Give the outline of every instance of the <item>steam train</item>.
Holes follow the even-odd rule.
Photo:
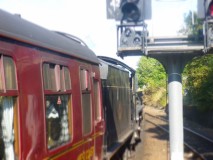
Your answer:
[[[133,138],[134,128],[134,124],[133,120],[135,103],[134,96],[134,83],[135,71],[120,61],[107,57],[97,57],[86,45],[83,41],[76,37],[65,33],[50,31],[25,20],[18,16],[0,10],[0,160],[13,160],[17,159],[24,160],[58,159],[87,160],[113,159],[113,157],[121,158],[129,147]]]

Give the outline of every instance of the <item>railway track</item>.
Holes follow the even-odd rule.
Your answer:
[[[193,153],[192,157],[190,157],[190,158],[198,160],[212,160],[213,158],[213,140],[190,128],[186,127],[184,127],[184,138],[185,152],[189,152]],[[168,120],[162,117],[152,115],[148,113],[145,113],[145,120],[153,124],[169,134],[169,131]]]

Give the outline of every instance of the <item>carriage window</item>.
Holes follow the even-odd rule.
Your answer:
[[[47,138],[48,148],[53,148],[62,144],[66,142],[70,139],[69,126],[68,115],[69,97],[68,95],[53,95],[49,96],[46,96],[46,126],[47,134],[48,140]]]
[[[16,159],[14,158],[18,156],[18,133],[17,135],[18,130],[17,121],[17,87],[16,76],[15,65],[13,59],[9,57],[2,55],[0,57],[0,88],[4,93],[5,94],[0,96],[0,159]]]
[[[81,86],[82,98],[81,96],[82,106],[83,122],[83,135],[89,134],[91,132],[92,128],[92,118],[91,103],[91,99],[90,82],[89,71],[84,69],[80,69],[80,78]]]
[[[54,148],[63,144],[69,141],[71,137],[71,129],[70,131],[71,126],[70,119],[71,115],[70,111],[71,107],[71,84],[70,73],[68,67],[63,66],[54,64],[49,64],[45,63],[43,66],[43,71],[44,85],[45,91],[46,113],[46,129],[47,141],[47,145],[49,149]]]
[[[65,88],[66,90],[70,90],[71,88],[71,84],[70,86],[71,82],[70,84],[71,79],[70,81],[70,75],[69,71],[67,67],[64,67],[64,74]]]
[[[45,89],[50,90],[56,90],[56,83],[54,71],[55,65],[48,64],[44,64],[43,66],[43,70],[44,84]]]
[[[0,159],[14,159],[15,155],[17,155],[17,147],[14,147],[18,144],[17,143],[15,140],[17,137],[15,133],[14,135],[14,129],[17,124],[16,119],[16,115],[15,117],[16,111],[16,98],[14,97],[5,97],[1,96],[0,99],[0,119],[1,123],[0,136]],[[14,144],[15,141],[15,146]],[[15,130],[16,132],[16,129]]]
[[[63,91],[70,90],[71,88],[71,82],[69,69],[67,67],[53,64],[45,64],[44,63],[43,68],[44,86],[46,90],[59,91]]]
[[[87,70],[83,69],[81,69],[80,74],[81,88],[81,90],[89,90],[90,88],[89,89],[90,85],[89,72]]]
[[[1,55],[0,63],[1,68],[0,81],[0,90],[15,90],[17,89],[16,82],[15,65],[13,59],[9,57]]]
[[[4,69],[5,76],[6,88],[7,90],[16,89],[16,83],[15,72],[15,68],[12,58],[8,57],[4,57],[3,59]]]
[[[94,81],[94,97],[95,101],[94,99],[95,105],[95,120],[99,121],[100,119],[101,121],[101,108],[100,97],[101,99],[100,94],[100,90],[99,81],[95,80]]]

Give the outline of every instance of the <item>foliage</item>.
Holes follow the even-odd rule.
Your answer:
[[[200,111],[206,111],[213,110],[213,60],[213,56],[211,55],[205,55],[205,56],[197,58],[196,58],[190,63],[186,66],[182,78],[183,76],[183,87],[185,92],[184,95],[184,105],[196,106]],[[190,13],[185,14],[184,21],[184,25],[180,31],[178,32],[184,34],[182,35],[187,35],[195,40],[203,40],[203,35],[202,31],[203,27],[203,22],[200,18],[199,20],[196,13],[188,12]]]
[[[206,55],[204,56],[195,58],[188,64],[186,66],[182,75],[183,79],[183,87],[185,92],[184,95],[184,105],[196,106],[200,111],[206,111],[213,110],[213,55]],[[166,74],[164,69],[162,65],[157,60],[150,58],[142,57],[138,64],[137,72],[139,87],[143,89],[143,99],[145,104],[156,107],[161,107],[166,105]]]
[[[180,33],[184,35],[186,35],[194,40],[203,40],[203,22],[200,18],[199,20],[195,11],[194,13],[190,11],[190,12],[184,15],[184,26],[179,30],[179,34]]]
[[[182,75],[183,82],[184,98],[184,105],[196,106],[199,111],[203,111],[207,112],[209,111],[213,111],[213,55],[207,55],[195,58],[188,64],[186,66]],[[144,103],[157,107],[155,106],[166,106],[166,75],[165,71],[163,67],[157,60],[150,58],[142,57],[139,62],[138,65],[137,73],[139,85],[143,89],[144,97],[143,95]],[[179,32],[192,38],[192,40],[203,40],[202,31],[202,21],[197,19],[197,16],[194,12],[194,23],[192,23],[192,12],[189,12],[185,17],[185,25]]]
[[[183,83],[186,91],[184,99],[185,99],[185,101],[188,105],[197,106],[199,110],[205,111],[212,110],[213,108],[213,55],[206,55],[204,56],[199,58],[195,58],[192,62],[187,65],[184,70],[183,76],[186,77]]]
[[[142,88],[143,88],[143,101],[149,105],[151,105],[157,107],[162,107],[166,105],[166,74],[164,69],[160,62],[152,58],[142,57],[141,58],[138,64],[137,72],[139,87]]]
[[[162,85],[165,84],[166,80],[165,82],[166,77],[164,68],[163,67],[160,62],[152,58],[142,57],[141,58],[138,64],[137,73],[140,87],[147,86],[157,87]]]

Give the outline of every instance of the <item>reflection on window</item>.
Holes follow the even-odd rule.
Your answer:
[[[90,82],[89,71],[85,69],[81,69],[80,71],[80,75],[81,89],[82,95],[81,100],[82,98],[82,108],[83,124],[83,135],[86,135],[90,133],[92,129],[92,119],[91,103],[91,99]]]
[[[61,65],[45,63],[43,65],[43,76],[45,92],[46,108],[46,129],[47,145],[49,149],[51,149],[59,146],[70,141],[71,135],[71,109],[71,82],[69,68]]]
[[[53,148],[58,146],[64,143],[69,141],[70,137],[69,124],[68,116],[68,112],[69,96],[67,95],[52,95],[50,96],[46,96],[46,117],[47,137],[48,139],[47,140],[48,148]]]
[[[15,70],[15,66],[13,61],[12,58],[8,57],[4,57],[3,60],[4,67],[5,79],[6,85],[6,89],[10,90],[12,89],[16,89],[16,85]]]
[[[70,83],[71,85],[70,80],[71,82],[70,77],[70,73],[67,67],[64,67],[64,76],[65,88],[66,90],[70,90],[71,88],[71,86]]]
[[[44,64],[43,67],[43,71],[44,83],[45,89],[50,90],[56,90],[56,83],[54,71],[54,65],[48,64]]]
[[[95,109],[95,119],[97,120],[101,120],[101,109],[100,98],[100,94],[99,81],[95,80],[94,81],[94,95]]]
[[[44,86],[46,90],[59,91],[63,91],[70,90],[71,88],[71,82],[69,69],[67,67],[53,64],[49,64],[45,63],[43,66],[43,72],[44,82]]]
[[[0,60],[1,73],[0,76],[0,90],[15,90],[17,89],[16,82],[16,78],[15,65],[13,59],[10,57],[5,56],[1,55]]]
[[[91,126],[91,105],[90,98],[90,94],[82,94],[82,101],[83,117],[83,134],[85,135],[91,132],[92,127]]]
[[[12,58],[2,55],[0,55],[0,88],[1,92],[4,92],[4,96],[0,96],[0,159],[16,159],[14,158],[18,156],[18,139],[17,112],[17,108],[16,104],[17,100],[17,84],[16,73],[15,64]]]
[[[88,70],[82,69],[80,71],[80,76],[81,86],[81,90],[89,90],[90,89],[89,86],[90,88],[89,74]]]
[[[16,109],[14,109],[16,106],[16,98],[14,97],[5,97],[1,96],[0,99],[0,159],[14,159],[16,153],[17,155],[17,149],[15,149],[15,146],[17,146],[17,141],[14,139],[18,137],[14,135],[17,133],[15,132],[14,131],[15,125],[17,125],[17,122],[14,121],[17,119],[13,119],[17,117],[15,116],[14,116]],[[15,145],[14,143],[15,142]]]

